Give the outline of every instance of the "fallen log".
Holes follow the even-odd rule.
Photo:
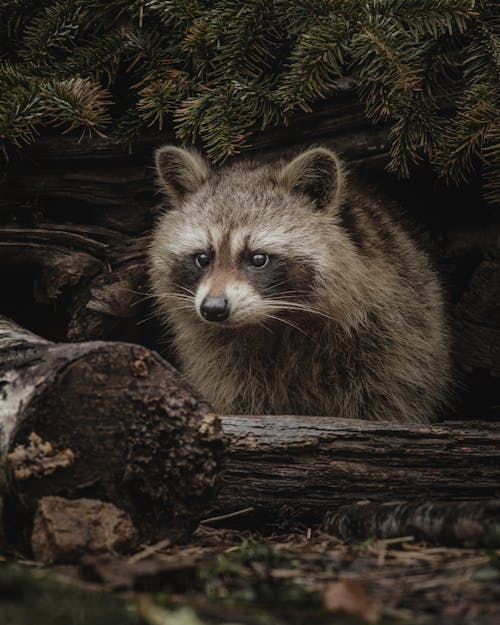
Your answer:
[[[39,228],[0,226],[0,262],[7,275],[4,287],[9,293],[0,306],[0,314],[13,318],[34,331],[58,340],[77,341],[116,338],[116,330],[128,326],[126,332],[117,331],[132,342],[145,343],[143,333],[139,337],[134,330],[141,317],[148,314],[145,295],[147,276],[145,258],[146,238],[130,238],[98,226],[45,224]],[[37,306],[34,311],[30,304]]]
[[[384,504],[365,502],[340,507],[338,510],[327,512],[322,525],[323,530],[344,540],[372,538],[391,539],[407,536],[411,536],[418,540],[448,545],[467,545],[477,547],[499,548],[500,544],[500,500],[484,501],[437,501],[391,502]]]
[[[228,440],[228,462],[217,504],[210,516],[230,514],[244,509],[246,514],[231,518],[231,523],[276,528],[301,523],[314,526],[321,522],[326,512],[362,501],[378,503],[424,500],[428,502],[449,501],[487,502],[494,498],[500,498],[500,422],[451,422],[422,427],[405,427],[394,424],[343,420],[325,417],[281,416],[222,416],[221,421]]]
[[[176,537],[187,534],[194,528],[215,491],[223,451],[221,427],[207,404],[197,398],[183,382],[176,370],[155,353],[137,345],[96,341],[76,344],[54,344],[28,332],[7,319],[0,317],[0,496],[4,503],[3,523],[7,539],[23,547],[29,544],[33,517],[37,503],[42,497],[59,496],[74,499],[89,497],[111,503],[130,514],[142,540],[154,540],[168,536]]]

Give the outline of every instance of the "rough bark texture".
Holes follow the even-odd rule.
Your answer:
[[[299,522],[316,525],[327,511],[338,512],[341,507],[367,500],[375,504],[398,501],[413,503],[418,499],[433,503],[444,500],[455,502],[465,501],[485,503],[493,498],[500,498],[500,423],[484,423],[450,422],[428,427],[401,427],[393,424],[358,422],[321,417],[277,416],[222,416],[222,424],[229,441],[228,464],[214,514],[224,514],[251,507],[255,512],[241,516],[240,522],[254,526],[285,526]]]
[[[197,399],[182,381],[178,373],[155,353],[137,345],[96,341],[76,344],[54,344],[28,332],[4,318],[0,318],[0,451],[1,465],[6,474],[4,488],[4,518],[7,530],[26,543],[37,501],[44,496],[59,495],[73,499],[87,496],[113,503],[130,514],[142,537],[153,540],[158,536],[185,534],[194,528],[201,513],[214,493],[222,457],[222,436],[219,424],[205,403]]]
[[[322,526],[323,530],[344,540],[353,539],[365,539],[369,537],[388,539],[412,535],[416,539],[446,545],[461,545],[495,547],[500,546],[500,499],[483,502],[471,501],[401,502],[378,504],[366,502],[345,506],[327,513]]]

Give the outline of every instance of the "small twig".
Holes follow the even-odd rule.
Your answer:
[[[172,542],[170,538],[166,538],[152,545],[145,547],[144,550],[135,554],[128,559],[128,564],[133,564],[159,551],[164,548],[169,546]]]
[[[200,521],[200,525],[203,525],[220,521],[244,515],[255,511],[254,507],[249,507],[230,513],[224,515],[213,517],[208,518]]]
[[[394,538],[380,539],[379,538],[377,542],[387,545],[402,543],[411,542],[415,540],[414,536],[410,535],[407,536],[397,537]]]

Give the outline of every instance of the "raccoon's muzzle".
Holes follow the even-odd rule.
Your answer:
[[[211,321],[213,322],[226,320],[229,316],[229,303],[224,295],[219,295],[215,296],[207,296],[201,304],[200,309],[201,314],[207,321]]]

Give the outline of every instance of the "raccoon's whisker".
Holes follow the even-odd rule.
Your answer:
[[[189,296],[190,295],[181,294],[173,292],[163,292],[162,295],[166,297],[168,297],[172,299],[176,299],[180,301],[193,302],[193,297]]]
[[[163,291],[162,293],[173,297],[186,298],[190,299],[192,298],[194,294],[179,293],[175,291]]]
[[[136,323],[137,326],[141,325],[149,321],[150,321],[156,317],[156,314],[151,314],[137,322]]]
[[[169,306],[168,309],[170,311],[184,309],[194,309],[192,302],[185,302],[176,303],[176,304],[172,306]]]
[[[127,288],[126,289],[128,292],[140,295],[142,295],[145,293],[142,291],[137,291],[133,289]]]
[[[275,334],[274,333],[271,328],[270,328],[262,321],[255,325],[257,325],[262,328],[271,333],[271,334]]]
[[[273,284],[262,291],[265,291],[263,292],[270,291],[271,291],[286,283],[289,280],[283,280],[283,281]]]
[[[132,303],[131,306],[135,306],[144,302],[148,300],[152,299],[156,297],[156,295],[149,295],[145,296]]]
[[[139,302],[156,297],[156,295],[154,294],[141,294],[144,296],[137,300]],[[138,295],[140,294],[138,293],[134,293],[136,292],[128,291]]]
[[[180,300],[179,303],[177,303],[173,306],[170,307],[170,309],[183,308],[193,308],[193,303],[190,301]]]
[[[134,306],[145,301],[156,297],[156,294],[152,293],[148,293],[136,291],[132,289],[126,289],[126,291],[135,295],[141,295],[142,297],[136,301],[131,304],[131,306]]]
[[[279,317],[265,313],[264,314],[266,318],[269,318],[278,321],[279,321],[291,327],[300,332],[305,336],[310,339],[312,339],[312,337],[303,330],[303,329],[289,321]]]
[[[295,290],[282,291],[275,295],[278,297],[281,297],[288,294],[297,295],[304,295],[308,292],[304,290],[299,290],[295,289]],[[285,283],[286,282],[282,282],[282,283],[273,284],[273,285],[262,290],[262,293],[273,293],[278,286]]]
[[[153,313],[145,317],[135,324],[139,325],[148,321],[156,317],[160,321],[162,320],[161,317],[164,310],[159,304],[155,308]],[[192,304],[183,303],[179,303],[168,307],[168,311],[173,311],[181,309],[193,309]]]
[[[158,309],[158,311],[156,311],[152,314],[142,319],[138,322],[137,321],[136,325],[140,325],[147,322],[156,317],[161,313],[161,309]],[[169,312],[183,309],[190,310],[192,309],[192,304],[187,305],[189,304],[185,303],[187,304],[178,304],[174,306],[168,308]]]
[[[281,297],[288,294],[292,294],[301,295],[306,294],[306,290],[289,290],[287,291],[281,291],[275,295],[277,296],[275,297]],[[263,289],[264,294],[265,293],[269,292],[273,292],[274,288],[275,287],[268,287],[267,289]]]
[[[138,295],[145,295],[149,297],[155,297],[155,294],[143,291],[137,291],[133,289],[126,288],[125,290],[131,293]]]
[[[173,286],[182,290],[186,292],[190,295],[195,296],[196,294],[195,292],[182,285],[177,284],[172,282],[172,286]]]
[[[271,306],[275,303],[275,309],[283,309],[285,306],[287,309],[300,311],[307,312],[314,314],[336,321],[335,317],[317,309],[300,303],[286,300],[281,300],[274,299],[276,301],[270,300],[266,303]]]
[[[282,300],[292,296],[302,297],[307,295],[308,294],[304,291],[288,291],[277,294],[272,298],[270,299],[274,300]],[[264,296],[266,295],[266,291],[263,291]]]
[[[337,322],[338,320],[333,316],[313,308],[308,307],[292,306],[288,306],[289,310],[294,310],[311,313],[331,320]]]

